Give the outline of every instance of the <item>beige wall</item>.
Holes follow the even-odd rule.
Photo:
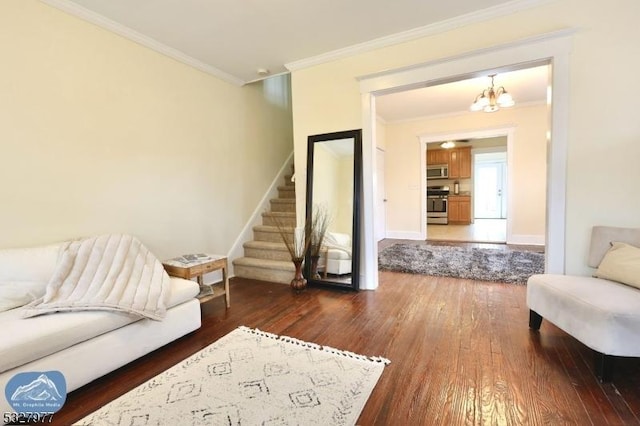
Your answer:
[[[595,0],[557,0],[538,7],[420,39],[372,51],[348,58],[293,72],[292,76],[295,158],[297,171],[304,172],[306,135],[362,127],[361,98],[356,77],[382,71],[444,58],[565,28],[575,28],[570,59],[569,141],[567,166],[566,233],[566,271],[588,273],[585,264],[591,226],[598,224],[640,227],[640,200],[637,189],[640,173],[637,163],[640,156],[640,122],[637,118],[636,98],[632,93],[637,81],[636,71],[640,65],[640,27],[636,22],[640,12],[640,3],[635,0],[618,0],[615,5]],[[614,208],[603,208],[596,203],[599,196],[614,201]],[[305,197],[302,183],[297,191],[298,197]]]
[[[161,258],[194,251],[227,252],[291,151],[291,112],[286,79],[243,87],[234,86],[34,0],[9,0],[0,2],[0,142],[0,198],[2,205],[0,212],[0,247],[26,246],[106,232],[125,232],[135,234]]]
[[[420,233],[421,219],[421,203],[423,195],[420,185],[421,177],[421,165],[425,160],[421,154],[419,136],[431,134],[438,134],[466,132],[496,128],[515,127],[513,145],[509,158],[513,161],[509,167],[512,175],[508,178],[512,184],[511,200],[513,209],[510,219],[515,242],[531,241],[537,238],[543,241],[545,232],[546,146],[546,136],[548,128],[548,111],[546,105],[503,109],[495,114],[474,113],[395,123],[387,123],[386,130],[387,145],[386,163],[387,231],[391,233]]]

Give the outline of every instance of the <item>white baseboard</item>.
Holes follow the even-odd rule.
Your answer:
[[[420,232],[404,231],[389,231],[387,230],[386,234],[386,238],[391,239],[397,239],[418,240],[424,240],[424,238]]]
[[[367,280],[364,274],[360,273],[362,274],[359,274],[359,290],[376,290],[378,286],[374,284],[373,280]]]
[[[536,245],[545,246],[545,239],[544,235],[511,235],[511,238],[507,242],[507,244],[531,245]]]
[[[277,175],[250,217],[229,251],[227,255],[229,266],[228,276],[231,277],[235,276],[234,273],[233,260],[244,256],[244,252],[243,243],[253,240],[253,227],[262,224],[262,213],[270,210],[270,200],[278,197],[278,192],[277,187],[284,185],[284,177],[291,172],[290,166],[294,153],[292,152],[285,161]]]

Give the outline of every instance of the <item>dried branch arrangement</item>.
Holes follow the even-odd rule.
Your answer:
[[[293,262],[297,261],[301,262],[304,258],[310,246],[312,239],[312,223],[306,221],[304,228],[293,228],[285,225],[278,216],[272,216],[280,235],[290,255]]]
[[[292,261],[303,260],[309,248],[311,256],[318,256],[322,247],[323,241],[331,219],[327,207],[323,205],[315,205],[312,216],[312,220],[305,222],[304,228],[293,228],[285,225],[280,217],[273,215],[273,219],[287,249],[290,255]],[[293,233],[293,239],[290,238]]]
[[[312,220],[311,233],[310,256],[319,256],[323,243],[326,232],[331,221],[331,218],[327,207],[324,203],[320,205],[314,205]]]

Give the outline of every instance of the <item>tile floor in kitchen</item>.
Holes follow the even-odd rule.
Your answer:
[[[382,250],[396,243],[415,243],[469,247],[490,248],[508,251],[513,249],[540,252],[545,252],[545,246],[537,245],[528,245],[506,244],[506,220],[502,219],[475,219],[474,223],[470,225],[446,225],[428,224],[427,229],[428,239],[424,241],[397,239],[384,239],[378,242],[378,249]]]
[[[427,224],[427,241],[454,241],[473,242],[496,243],[506,243],[506,219],[475,219],[473,224],[467,225],[449,225]]]

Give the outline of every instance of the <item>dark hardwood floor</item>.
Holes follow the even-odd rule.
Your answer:
[[[240,325],[253,327],[367,355],[380,355],[391,360],[368,401],[359,420],[359,425],[523,425],[564,424],[587,425],[640,425],[640,359],[622,359],[617,362],[612,384],[599,384],[592,370],[592,351],[544,320],[539,333],[529,331],[524,286],[383,272],[378,290],[355,293],[311,288],[300,294],[293,294],[287,286],[234,278],[231,285],[232,305],[227,311],[221,298],[204,303],[202,328],[70,394],[64,408],[54,416],[53,424],[70,424],[216,340]]]

